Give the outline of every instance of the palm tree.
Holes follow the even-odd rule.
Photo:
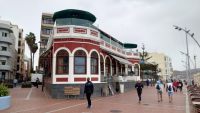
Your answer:
[[[33,53],[33,57],[38,48],[37,44],[35,42],[36,38],[34,34],[35,33],[30,32],[30,33],[26,35],[25,39],[27,43],[30,50],[31,62],[30,61],[31,67],[31,73],[33,70],[33,64],[32,59],[32,55]],[[33,59],[34,61],[34,56]]]
[[[31,49],[33,56],[33,64],[32,64],[34,67],[34,56],[38,48],[38,47],[37,43],[36,43],[32,45],[32,51]]]

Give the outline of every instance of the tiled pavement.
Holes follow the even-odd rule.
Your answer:
[[[179,92],[174,94],[173,103],[169,103],[167,94],[165,91],[163,97],[163,102],[157,102],[157,98],[156,91],[154,87],[148,87],[150,88],[144,87],[142,97],[142,101],[139,105],[137,95],[135,90],[130,91],[123,94],[120,94],[112,96],[104,97],[92,98],[92,108],[87,110],[86,105],[86,100],[77,99],[73,100],[61,99],[52,99],[47,97],[42,91],[41,93],[41,88],[36,89],[38,88],[33,87],[32,89],[22,89],[18,87],[18,88],[11,89],[12,102],[12,106],[8,109],[6,110],[0,111],[0,113],[185,113],[185,96],[184,94]]]

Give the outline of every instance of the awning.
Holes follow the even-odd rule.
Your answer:
[[[118,60],[120,63],[125,64],[132,65],[134,64],[129,61],[125,59],[118,57],[114,55],[110,55],[115,59]]]

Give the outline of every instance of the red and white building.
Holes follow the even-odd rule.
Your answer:
[[[139,54],[132,51],[138,46],[135,44],[131,44],[123,43],[109,35],[93,25],[96,19],[96,17],[90,13],[85,11],[68,9],[70,10],[65,10],[54,13],[53,17],[54,23],[53,32],[51,36],[48,40],[47,49],[44,53],[40,55],[40,67],[44,68],[46,76],[45,82],[52,85],[54,84],[58,85],[69,84],[82,84],[86,82],[86,78],[90,76],[92,83],[105,83],[111,78],[116,81],[124,80],[136,80],[140,79],[139,64]]]

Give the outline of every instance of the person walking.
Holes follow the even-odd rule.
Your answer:
[[[148,78],[146,81],[147,89],[148,87],[150,82]]]
[[[137,88],[138,99],[139,97],[139,104],[141,102],[142,88],[144,87],[140,80],[139,79],[135,85],[136,90]]]
[[[94,88],[93,84],[90,80],[90,78],[87,78],[87,82],[85,84],[84,92],[86,95],[87,100],[88,104],[87,108],[91,108],[91,96],[93,93]]]
[[[166,90],[167,90],[168,95],[169,99],[169,103],[171,103],[173,100],[173,94],[174,90],[173,89],[173,85],[171,81],[170,80],[167,84]]]
[[[14,85],[15,88],[17,85],[17,80],[16,77],[13,81]]]
[[[179,90],[180,88],[180,92],[182,92],[182,90],[183,84],[181,80],[179,80],[178,85]]]
[[[162,97],[163,91],[163,85],[160,81],[159,79],[156,83],[155,87],[156,87],[157,92],[158,102],[162,102],[163,101]]]
[[[40,83],[38,76],[36,79],[36,86],[38,89],[39,81]]]

